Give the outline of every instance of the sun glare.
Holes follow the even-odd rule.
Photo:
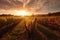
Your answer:
[[[16,15],[21,16],[30,16],[29,12],[24,10],[18,10],[20,11],[16,11]]]

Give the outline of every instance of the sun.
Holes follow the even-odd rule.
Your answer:
[[[16,15],[21,16],[26,16],[30,15],[28,11],[22,10],[18,10],[20,11],[16,11]]]
[[[20,15],[24,16],[28,14],[27,12],[22,10],[23,11],[18,11],[19,15]]]

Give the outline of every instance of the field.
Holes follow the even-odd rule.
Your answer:
[[[0,16],[0,40],[60,40],[60,16],[43,16],[35,17],[37,16],[30,17],[26,17],[12,16]]]

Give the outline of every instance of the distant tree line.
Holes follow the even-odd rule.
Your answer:
[[[55,12],[53,13],[48,13],[48,16],[60,16],[60,12]]]
[[[8,14],[1,14],[0,16],[12,16],[14,15]]]
[[[60,12],[52,12],[54,13],[49,12],[48,14],[44,14],[40,15],[41,14],[37,15],[39,14],[35,15],[31,15],[34,16],[38,16],[36,17],[41,16],[60,16]]]

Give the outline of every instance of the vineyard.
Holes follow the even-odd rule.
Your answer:
[[[60,40],[60,16],[47,16],[43,17],[41,16],[39,17],[0,17],[0,40]]]

